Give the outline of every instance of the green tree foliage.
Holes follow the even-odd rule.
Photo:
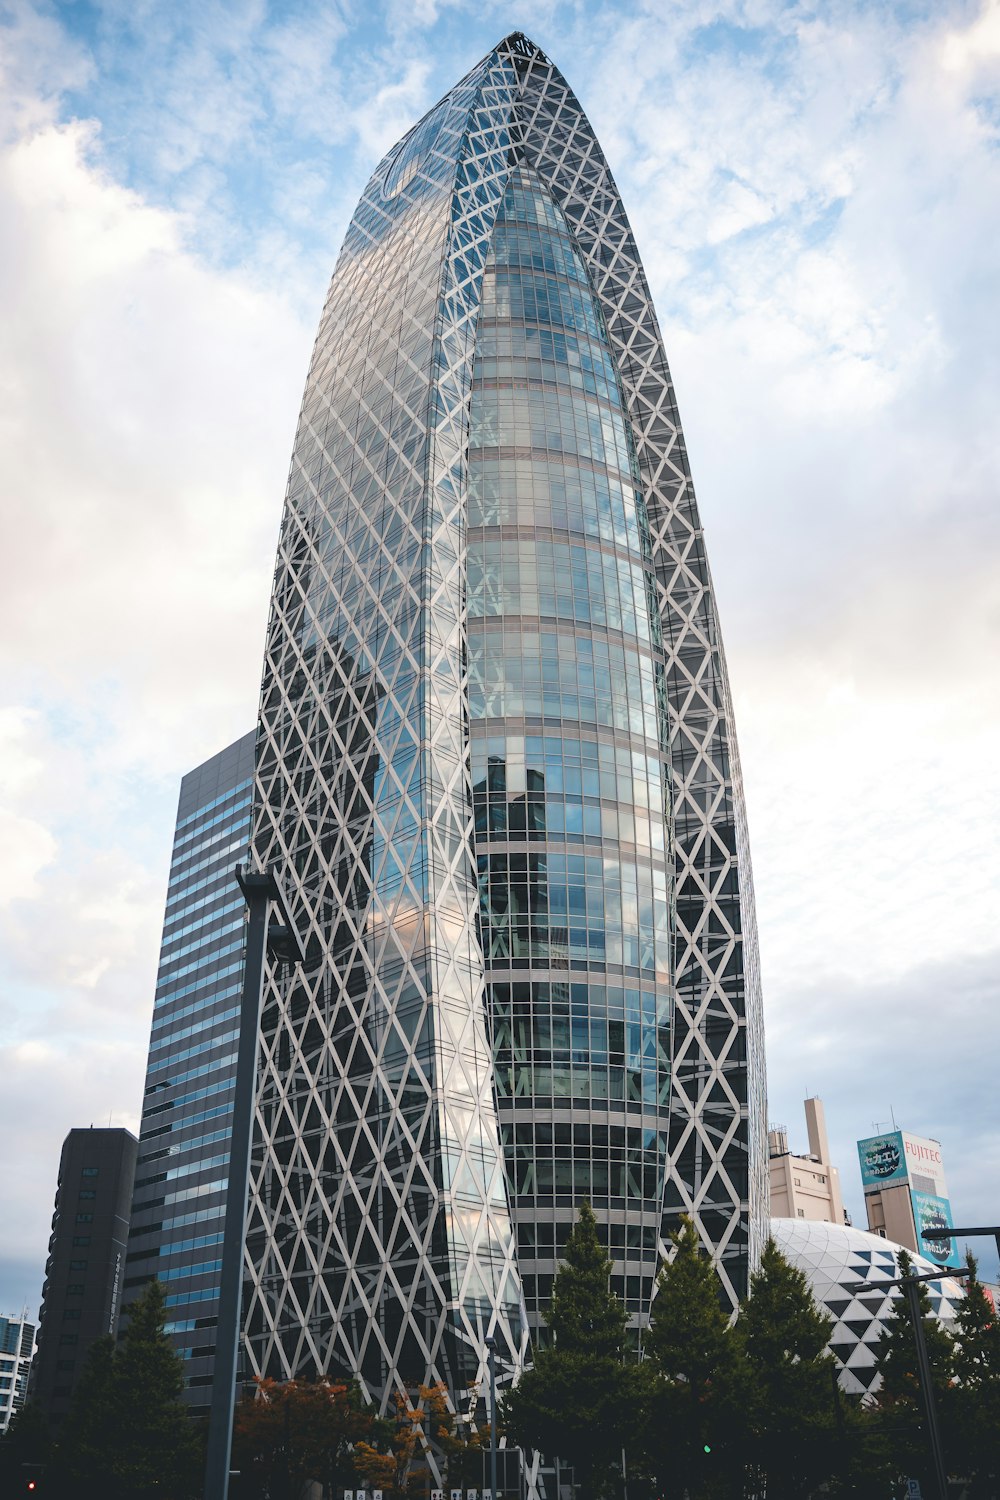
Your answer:
[[[503,1407],[506,1430],[517,1445],[573,1464],[580,1500],[600,1500],[621,1488],[621,1449],[630,1446],[639,1429],[647,1384],[637,1364],[625,1360],[626,1313],[623,1305],[610,1289],[611,1262],[600,1242],[595,1217],[589,1203],[584,1203],[566,1246],[565,1257],[554,1281],[552,1304],[547,1318],[555,1342],[536,1352],[533,1365],[507,1397]]]
[[[739,1436],[747,1383],[747,1369],[742,1348],[721,1305],[718,1280],[693,1223],[686,1217],[672,1237],[676,1254],[661,1269],[649,1327],[644,1343],[651,1374],[644,1445],[647,1464],[657,1480],[657,1492],[667,1498],[721,1494],[742,1474]]]
[[[956,1312],[952,1358],[953,1385],[948,1395],[948,1432],[953,1467],[971,1482],[970,1500],[987,1500],[998,1493],[1000,1477],[1000,1322],[979,1278],[977,1261],[970,1251],[967,1257],[969,1276],[965,1281],[966,1293]]]
[[[295,1500],[308,1481],[321,1485],[324,1500],[331,1500],[345,1488],[352,1488],[358,1472],[354,1460],[354,1445],[371,1436],[378,1420],[365,1404],[355,1383],[260,1380],[254,1393],[245,1395],[237,1407],[234,1425],[233,1466],[240,1471],[240,1498],[266,1497],[270,1500]]]
[[[825,1351],[833,1323],[816,1305],[803,1273],[789,1264],[771,1240],[765,1248],[735,1329],[747,1363],[749,1379],[743,1442],[752,1479],[767,1492],[768,1500],[801,1500],[841,1467],[843,1435],[838,1432],[833,1385],[836,1361]]]
[[[932,1486],[928,1449],[921,1405],[915,1338],[906,1295],[898,1294],[888,1317],[884,1321],[883,1333],[876,1348],[876,1359],[881,1379],[874,1416],[878,1424],[885,1466],[895,1484],[909,1478],[922,1479],[930,1493]],[[933,1380],[934,1394],[947,1455],[953,1445],[950,1432],[951,1386],[954,1374],[955,1348],[950,1334],[932,1313],[925,1282],[918,1285],[918,1302]],[[903,1249],[897,1255],[900,1274],[905,1276],[914,1272],[912,1257]]]
[[[129,1310],[129,1326],[118,1349],[110,1338],[99,1339],[92,1347],[75,1392],[73,1404],[60,1437],[54,1466],[57,1491],[73,1496],[73,1500],[188,1500],[200,1491],[202,1459],[200,1438],[182,1402],[183,1367],[164,1333],[164,1294],[158,1281],[152,1281]]]

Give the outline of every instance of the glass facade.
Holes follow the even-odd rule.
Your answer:
[[[255,732],[250,732],[183,778],[170,869],[149,1050],[125,1274],[125,1307],[154,1274],[163,1282],[167,1306],[167,1332],[184,1361],[186,1399],[194,1415],[207,1415],[211,1396],[245,938],[244,901],[233,870],[247,859],[253,781]]]
[[[528,1316],[534,1335],[541,1331],[558,1253],[584,1197],[600,1212],[616,1261],[618,1289],[637,1323],[648,1308],[660,1229],[668,1143],[672,867],[668,817],[669,736],[665,695],[665,668],[647,523],[618,378],[596,299],[564,216],[537,176],[521,163],[510,174],[484,273],[471,398],[468,489],[480,502],[470,515],[467,540],[470,733],[481,936],[488,978],[498,1110]],[[522,475],[538,469],[530,510],[516,511]],[[596,496],[616,500],[617,524],[603,524]]]
[[[0,1315],[0,1433],[4,1433],[25,1404],[35,1335],[35,1325],[28,1320],[26,1312],[19,1315]]]
[[[307,378],[285,501],[263,674],[252,840],[256,861],[279,870],[308,947],[304,966],[269,969],[263,1005],[246,1255],[245,1336],[252,1370],[273,1377],[347,1371],[383,1403],[397,1386],[443,1379],[456,1394],[484,1375],[484,1337],[495,1336],[502,1380],[516,1372],[547,1297],[558,1252],[582,1197],[595,1203],[636,1328],[647,1318],[657,1257],[676,1214],[692,1213],[731,1298],[740,1295],[768,1228],[763,1053],[752,892],[738,761],[714,598],[662,341],[625,211],[587,119],[556,67],[516,33],[491,52],[381,163],[360,200],[333,277]]]

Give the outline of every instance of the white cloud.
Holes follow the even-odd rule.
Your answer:
[[[898,1038],[956,991],[946,1058],[935,1065],[938,1117],[907,1112],[907,1124],[942,1137],[950,1164],[968,1148],[997,1161],[987,1122],[996,1041],[988,952],[994,941],[1000,707],[995,670],[1000,634],[995,245],[1000,241],[996,95],[1000,76],[998,4],[947,4],[920,18],[860,0],[817,14],[769,0],[635,6],[390,4],[363,20],[333,6],[188,6],[102,0],[86,42],[21,3],[2,40],[6,120],[0,122],[0,431],[5,473],[3,807],[16,836],[0,971],[22,1083],[8,1096],[27,1139],[5,1248],[22,1258],[43,1245],[59,1141],[67,1127],[137,1103],[177,776],[247,728],[255,707],[273,548],[296,408],[323,286],[352,203],[377,158],[503,31],[520,22],[565,70],[592,117],[636,227],[671,357],[720,600],[747,781],[776,1104],[818,1087],[847,1144],[881,1111],[885,1056],[899,1057],[892,1105],[926,1060]],[[876,1047],[863,1051],[873,1012],[886,1019]]]

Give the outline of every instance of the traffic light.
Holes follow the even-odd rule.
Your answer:
[[[711,1446],[706,1442],[703,1446],[703,1453],[707,1454],[711,1453]]]

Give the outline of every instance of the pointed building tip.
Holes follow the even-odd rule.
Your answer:
[[[540,47],[521,31],[514,31],[507,34],[498,45],[496,50],[506,50],[517,56],[529,59],[539,58],[547,62],[548,58]]]

